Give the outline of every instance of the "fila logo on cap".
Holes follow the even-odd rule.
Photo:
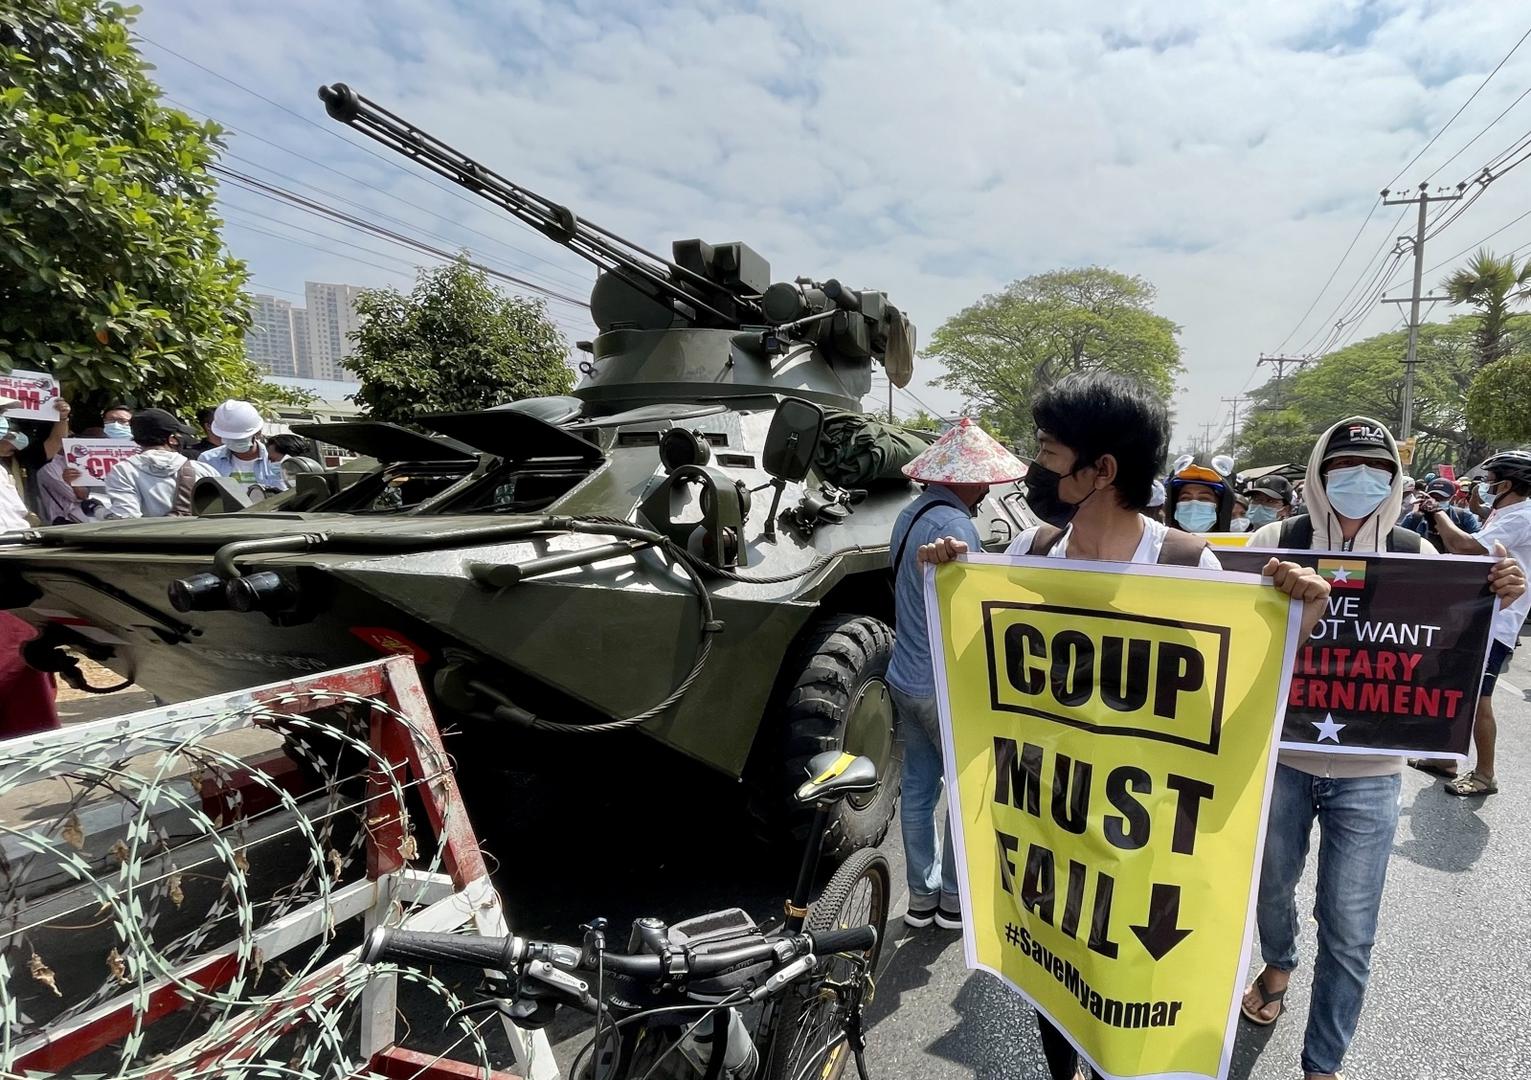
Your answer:
[[[1361,442],[1374,443],[1380,446],[1386,446],[1386,438],[1383,428],[1360,424],[1353,424],[1348,427],[1348,439],[1352,442]]]

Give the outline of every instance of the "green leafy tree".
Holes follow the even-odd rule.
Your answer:
[[[896,419],[896,423],[908,429],[922,431],[940,433],[946,429],[942,419],[920,409],[915,415]]]
[[[1469,387],[1466,414],[1473,431],[1490,444],[1531,444],[1531,351],[1522,351],[1489,364],[1477,373]]]
[[[221,129],[163,105],[129,34],[136,9],[100,0],[11,0],[0,7],[0,370],[15,366],[52,371],[85,415],[116,398],[186,410],[234,396],[264,399],[259,372],[245,357],[242,334],[250,319],[244,266],[223,251],[209,166],[217,158]]]
[[[524,397],[567,393],[575,383],[566,361],[567,345],[541,301],[505,295],[493,287],[484,273],[459,260],[447,265],[421,269],[408,296],[393,288],[364,290],[356,301],[362,328],[352,333],[353,353],[344,363],[362,382],[355,399],[376,419],[407,422],[420,413],[482,409]]]
[[[934,334],[926,353],[942,360],[948,373],[936,383],[961,392],[989,429],[1005,441],[1031,446],[1030,403],[1036,394],[1074,371],[1110,371],[1134,377],[1167,401],[1182,367],[1177,324],[1152,310],[1157,291],[1147,280],[1099,267],[1056,270],[1014,282],[1001,291],[984,297],[945,322]]]

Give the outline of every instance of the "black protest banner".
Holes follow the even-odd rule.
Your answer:
[[[1395,554],[1219,548],[1217,555],[1225,570],[1258,572],[1272,556],[1315,568],[1332,586],[1327,610],[1310,639],[1298,648],[1281,739],[1282,748],[1319,752],[1464,757],[1468,750],[1496,600],[1487,588],[1487,573],[1493,559]]]

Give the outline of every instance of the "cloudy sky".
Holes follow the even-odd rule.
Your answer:
[[[172,101],[229,126],[230,165],[551,287],[584,296],[592,276],[582,262],[326,120],[314,89],[339,79],[516,180],[643,244],[660,250],[677,237],[747,241],[770,261],[777,280],[807,274],[885,289],[928,336],[948,315],[1014,279],[1053,268],[1097,264],[1145,276],[1159,288],[1159,310],[1180,324],[1187,368],[1178,410],[1182,436],[1227,420],[1226,398],[1269,375],[1254,364],[1261,351],[1305,352],[1371,283],[1405,208],[1374,208],[1380,189],[1457,183],[1527,136],[1530,119],[1531,42],[1520,48],[1417,163],[1409,163],[1531,26],[1531,12],[1513,3],[1320,0],[1125,2],[654,3],[511,0],[265,0],[259,5],[208,0],[142,0],[144,50]],[[256,289],[291,297],[308,280],[406,284],[415,255],[233,189],[224,194],[230,248],[251,264]],[[1531,209],[1531,166],[1506,175],[1427,245],[1426,266],[1445,261]],[[940,371],[928,361],[895,408],[957,410],[961,397],[927,385]],[[1364,337],[1398,323],[1397,305],[1364,304],[1344,333]],[[1531,216],[1489,241],[1500,252],[1531,244]],[[553,305],[571,339],[592,332],[579,307]],[[1364,221],[1353,251],[1321,296],[1320,289]]]

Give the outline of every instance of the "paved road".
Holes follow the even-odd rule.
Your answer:
[[[1500,722],[1499,765],[1500,796],[1465,801],[1442,793],[1440,783],[1411,770],[1405,775],[1402,815],[1395,843],[1366,1009],[1345,1069],[1350,1080],[1441,1080],[1460,1077],[1531,1077],[1531,1040],[1524,1031],[1524,987],[1531,962],[1531,742],[1531,642],[1529,637],[1502,679],[1494,702]],[[879,986],[871,1057],[883,1075],[990,1080],[1043,1077],[1031,1013],[990,976],[963,969],[959,936],[922,930],[904,938]],[[1266,1031],[1242,1023],[1231,1075],[1238,1080],[1271,1080],[1301,1076],[1298,1061],[1310,987],[1307,967],[1295,976],[1286,1019]],[[1313,866],[1311,859],[1299,900],[1299,911],[1311,906]],[[1306,963],[1314,956],[1313,924],[1308,921],[1300,951]]]
[[[1346,1069],[1351,1080],[1396,1080],[1531,1076],[1531,1044],[1521,1024],[1524,979],[1531,968],[1531,897],[1531,651],[1519,650],[1495,697],[1501,722],[1500,779],[1505,793],[1485,800],[1455,800],[1419,772],[1408,771],[1367,1007]],[[516,877],[508,840],[488,842],[504,862],[499,878],[518,931],[573,936],[576,924],[591,913],[607,913],[619,927],[635,915],[650,913],[671,919],[741,902],[762,920],[774,916],[789,875],[763,861],[758,850],[716,829],[705,813],[687,812],[675,817],[624,814],[621,804],[608,801],[579,823],[567,818],[567,804],[516,799],[515,833],[547,836],[547,855],[563,852],[554,874]],[[870,1056],[878,1077],[1035,1079],[1044,1075],[1030,1010],[988,975],[964,970],[959,935],[933,929],[902,934],[877,986]],[[1232,1076],[1237,1080],[1275,1080],[1300,1076],[1298,1059],[1309,992],[1308,967],[1295,977],[1286,1019],[1267,1031],[1241,1024]],[[883,846],[895,867],[897,916],[906,907],[897,828]],[[587,1037],[580,1028],[557,1030],[557,1051],[564,1064]],[[1298,901],[1300,910],[1312,905],[1312,865]],[[1305,931],[1301,956],[1310,963],[1314,947],[1311,921]],[[707,806],[718,793],[697,789],[696,806]],[[535,855],[521,866],[548,865]]]

